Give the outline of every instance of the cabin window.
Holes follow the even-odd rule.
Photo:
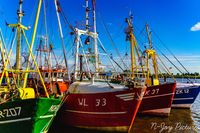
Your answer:
[[[62,74],[61,72],[59,77],[63,77],[63,72]]]
[[[57,77],[57,73],[54,73],[54,77]]]
[[[2,83],[2,85],[6,85],[7,81],[6,83],[6,78],[3,78]]]
[[[45,73],[45,77],[47,78],[48,77],[48,73]]]

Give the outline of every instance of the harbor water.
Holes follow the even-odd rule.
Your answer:
[[[191,108],[192,109],[172,109],[171,112],[170,116],[165,118],[159,117],[141,116],[137,116],[135,120],[134,125],[131,132],[134,133],[200,133],[200,95],[199,95],[196,100],[193,104]]]
[[[171,112],[169,117],[163,117],[147,116],[143,116],[137,115],[133,126],[131,129],[131,133],[200,133],[200,95],[198,95],[197,99],[196,99],[191,108],[192,109],[176,109],[172,108]],[[49,133],[106,133],[104,132],[100,132],[89,130],[82,129],[64,126],[59,123],[59,120],[55,120],[57,121],[54,121],[53,125],[50,129]]]

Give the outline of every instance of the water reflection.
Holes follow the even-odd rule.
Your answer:
[[[164,118],[162,117],[138,116],[135,121],[134,125],[132,129],[132,132],[146,133],[168,133],[166,132],[175,133],[197,133],[196,126],[195,126],[191,117],[191,111],[188,109],[172,109],[171,112],[170,116]]]
[[[191,110],[192,114],[192,119],[193,119],[195,124],[198,129],[198,133],[200,133],[200,94],[199,94],[192,106]]]
[[[196,109],[200,109],[199,106],[197,107],[195,102],[195,104],[192,110],[188,109],[172,109],[169,117],[162,117],[142,116],[138,116],[136,117],[134,125],[131,130],[131,133],[168,133],[166,132],[173,133],[197,133],[197,124],[196,126],[194,122],[195,121],[197,122],[196,124],[200,122],[200,119],[199,114]],[[106,133],[104,132],[100,132],[89,130],[80,129],[76,128],[68,127],[60,125],[54,123],[54,125],[51,129],[49,133]],[[198,100],[197,103],[199,102],[200,103]],[[193,115],[193,119],[192,117]]]

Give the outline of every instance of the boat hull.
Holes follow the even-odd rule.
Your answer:
[[[200,91],[200,86],[195,86],[191,85],[193,86],[186,86],[178,87],[177,86],[176,91],[172,105],[172,107],[177,108],[190,108],[191,106],[194,102]]]
[[[60,104],[61,100],[56,99],[44,98],[37,98],[35,99],[17,100],[10,102],[8,102],[1,104],[0,109],[0,131],[2,131],[6,133],[32,133],[36,133],[47,132],[55,116]]]
[[[140,107],[138,113],[142,114],[146,114],[162,116],[169,116],[175,91],[176,87],[176,83],[168,83],[166,84],[162,84],[160,85],[147,87],[146,91],[144,96]]]
[[[127,131],[129,127],[133,122],[141,102],[143,95],[144,95],[145,87],[143,88],[139,88],[129,89],[118,91],[109,92],[105,92],[99,93],[101,92],[91,93],[78,93],[70,94],[61,108],[58,118],[62,123],[66,125],[84,128],[91,129],[111,131]]]

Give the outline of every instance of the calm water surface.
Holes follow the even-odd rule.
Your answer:
[[[193,104],[191,108],[192,109],[172,109],[169,117],[159,117],[141,116],[137,116],[135,120],[134,124],[131,130],[131,133],[200,133],[200,95],[199,95],[196,100]],[[50,133],[106,133],[104,132],[100,132],[88,130],[81,129],[63,126],[59,125],[59,123],[55,121],[49,132]],[[199,79],[198,82],[200,81]]]
[[[172,109],[171,112],[170,116],[166,118],[156,117],[147,117],[137,116],[135,120],[135,122],[132,129],[132,133],[200,133],[200,94],[193,105],[191,109]]]

